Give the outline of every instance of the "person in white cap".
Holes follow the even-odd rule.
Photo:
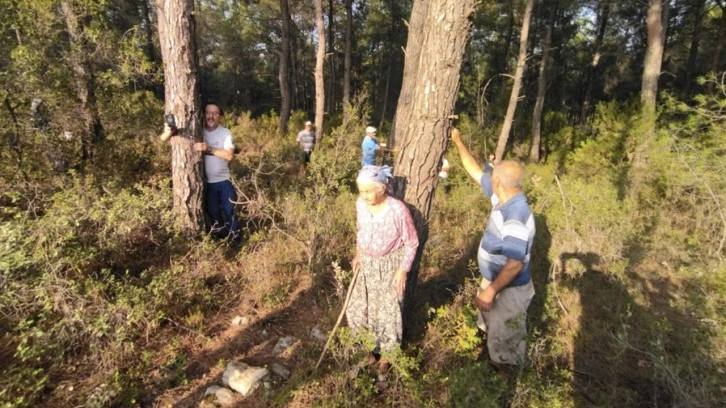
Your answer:
[[[305,128],[298,133],[297,137],[297,141],[299,144],[301,150],[300,154],[300,158],[304,165],[310,161],[310,156],[315,144],[315,133],[311,126],[313,126],[311,121],[305,121]]]
[[[375,165],[375,152],[380,149],[380,144],[376,137],[376,128],[369,125],[366,129],[366,135],[363,140],[362,147],[362,160],[361,162],[362,166],[371,165]]]

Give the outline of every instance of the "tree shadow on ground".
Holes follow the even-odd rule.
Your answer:
[[[546,301],[550,287],[550,273],[552,266],[549,257],[549,253],[552,242],[552,236],[545,216],[540,214],[534,214],[536,227],[535,238],[530,259],[530,264],[532,280],[535,288],[535,294],[528,309],[527,318],[527,326],[533,329],[546,330],[546,324],[544,317],[546,306]]]
[[[599,254],[588,253],[563,253],[560,258],[563,289],[567,292],[569,308],[563,318],[565,328],[573,331],[573,348],[569,368],[572,373],[572,383],[575,393],[575,407],[608,406],[631,407],[654,406],[710,406],[697,399],[704,389],[683,377],[696,366],[698,370],[710,370],[711,378],[718,378],[716,370],[704,353],[704,346],[693,334],[709,332],[695,315],[668,305],[681,290],[656,270],[648,270],[642,265],[633,265],[633,271],[623,278],[601,270]],[[570,272],[569,267],[585,271],[581,273]]]

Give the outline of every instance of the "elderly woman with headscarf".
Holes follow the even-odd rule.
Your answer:
[[[413,263],[419,242],[410,212],[403,202],[387,194],[388,181],[392,177],[391,168],[387,166],[364,166],[360,171],[356,181],[360,196],[356,201],[357,219],[357,251],[352,265],[360,270],[352,291],[346,314],[349,326],[356,332],[362,329],[370,331],[374,336],[376,349],[369,354],[367,363],[373,364],[376,354],[391,350],[393,346],[400,343],[402,336],[402,308],[407,276]],[[381,359],[378,366],[382,369],[388,369],[388,364],[385,359]]]

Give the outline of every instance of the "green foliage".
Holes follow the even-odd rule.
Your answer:
[[[455,368],[449,373],[447,377],[443,378],[441,386],[448,388],[449,397],[447,402],[447,406],[456,407],[497,407],[501,406],[500,398],[504,393],[506,389],[506,385],[498,376],[482,375],[488,371],[491,372],[491,369],[485,367],[485,363],[477,362],[473,364],[468,364]]]
[[[3,370],[1,402],[15,406],[33,406],[49,385],[47,379],[65,361],[93,351],[99,371],[126,365],[129,356],[135,354],[132,344],[146,339],[168,318],[181,321],[214,303],[201,279],[185,277],[183,266],[160,271],[166,251],[160,242],[173,242],[174,236],[170,230],[169,191],[161,186],[141,184],[112,196],[93,186],[93,180],[80,178],[66,190],[56,193],[49,199],[41,217],[30,219],[18,214],[12,223],[4,223],[0,231],[5,238],[0,254],[4,267],[0,269],[0,276],[4,289],[0,297],[1,325],[6,333],[2,347],[14,347],[15,351]],[[207,257],[203,250],[195,256]]]
[[[444,349],[452,349],[456,355],[463,356],[469,355],[483,342],[478,333],[476,309],[470,303],[471,293],[476,293],[477,284],[473,280],[468,282],[464,291],[455,298],[452,306],[447,305],[429,311],[431,317],[428,335],[431,336],[429,347]]]

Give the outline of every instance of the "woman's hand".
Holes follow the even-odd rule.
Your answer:
[[[393,283],[397,288],[397,293],[399,297],[403,296],[405,292],[407,277],[407,272],[405,272],[400,268],[396,270],[394,276]]]

